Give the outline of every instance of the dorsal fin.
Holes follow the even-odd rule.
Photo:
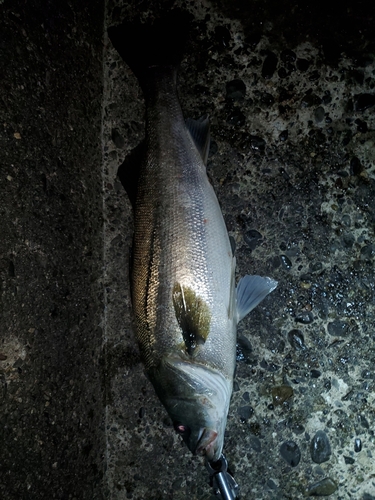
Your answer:
[[[144,139],[141,143],[132,150],[130,152],[126,157],[123,163],[119,166],[117,174],[123,186],[127,193],[133,208],[135,207],[136,196],[137,192],[138,183],[140,175],[141,165],[144,160],[145,156],[145,143]]]
[[[189,118],[186,121],[186,126],[200,154],[205,165],[207,164],[210,142],[210,129],[209,116],[205,115],[196,120]]]

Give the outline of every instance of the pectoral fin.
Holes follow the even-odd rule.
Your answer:
[[[242,319],[253,309],[271,292],[277,287],[277,281],[274,280],[268,277],[263,277],[255,275],[245,275],[239,282],[236,289],[237,299],[237,310],[238,322]]]
[[[188,287],[181,286],[179,283],[176,283],[173,289],[173,303],[177,321],[181,329],[186,351],[190,356],[194,356],[195,351],[199,346],[204,344],[208,336],[211,318],[211,314],[208,306],[202,298],[196,295],[195,291]]]

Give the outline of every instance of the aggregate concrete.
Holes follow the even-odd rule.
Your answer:
[[[151,3],[108,1],[106,26],[141,16],[144,20],[158,16],[175,6],[189,10],[195,19],[179,75],[179,95],[186,118],[210,114],[212,142],[207,170],[222,207],[229,232],[236,242],[237,277],[250,273],[268,275],[280,281],[277,289],[239,325],[238,364],[225,441],[225,452],[244,499],[294,499],[321,495],[336,499],[375,499],[374,465],[374,373],[374,131],[374,9],[369,2],[346,2],[334,6],[326,2],[193,2],[167,1]],[[128,265],[132,231],[132,215],[129,201],[116,176],[116,169],[144,135],[144,100],[136,79],[107,40],[105,57],[104,142],[105,146],[106,206],[107,337],[112,379],[107,386],[110,403],[108,407],[108,481],[113,499],[207,499],[212,497],[202,461],[187,450],[174,433],[171,423],[143,372],[132,329]]]

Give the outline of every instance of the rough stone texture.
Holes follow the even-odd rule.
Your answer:
[[[1,2],[0,67],[1,90],[0,159],[0,257],[1,289],[0,334],[0,497],[5,500],[36,499],[103,499],[103,456],[105,452],[102,345],[103,335],[101,325],[103,308],[102,275],[102,227],[101,128],[103,8],[100,1],[60,2],[17,0]]]
[[[278,288],[239,325],[239,334],[251,340],[251,354],[245,356],[241,347],[224,448],[231,468],[240,485],[243,499],[301,499],[311,486],[325,478],[338,485],[332,499],[360,498],[375,494],[372,458],[374,443],[373,430],[362,425],[363,421],[373,422],[374,356],[374,198],[375,194],[374,133],[374,72],[373,5],[369,2],[349,2],[339,6],[323,2],[194,1],[187,5],[195,20],[179,75],[179,93],[186,118],[209,113],[212,125],[212,146],[207,170],[222,207],[230,234],[235,239],[238,277],[250,272],[268,275],[280,281]],[[107,326],[113,376],[110,387],[108,477],[113,499],[210,499],[206,472],[199,458],[193,458],[173,432],[169,420],[142,371],[131,328],[128,283],[128,249],[131,244],[131,209],[125,193],[114,176],[118,165],[141,140],[144,132],[144,99],[133,74],[108,43],[105,61],[107,87],[104,106],[105,175],[111,188],[107,197],[107,271],[113,286],[108,295]],[[107,25],[138,16],[158,16],[174,5],[184,6],[187,2],[169,1],[149,3],[109,1],[107,5]],[[311,461],[309,445],[317,430],[328,431],[333,455],[320,466]],[[294,441],[301,451],[301,462],[292,469],[279,454],[284,441]],[[276,406],[272,399],[274,387],[291,386],[294,395]],[[345,336],[328,325],[345,323]],[[355,454],[353,445],[357,437],[362,439],[362,450]],[[244,403],[254,410],[243,418]],[[116,256],[117,264],[111,267],[109,256]],[[298,338],[289,334],[298,329]]]

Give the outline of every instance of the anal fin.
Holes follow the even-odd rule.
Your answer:
[[[210,126],[209,119],[208,115],[204,115],[197,120],[195,120],[188,118],[186,121],[186,126],[200,154],[205,165],[207,164],[208,157],[210,144]]]

